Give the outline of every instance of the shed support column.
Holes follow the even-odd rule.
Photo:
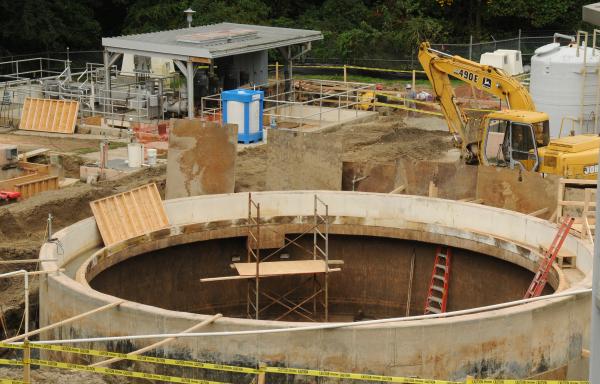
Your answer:
[[[115,63],[120,57],[122,53],[115,53],[111,54],[108,50],[104,50],[103,55],[104,70],[105,84],[105,96],[104,94],[105,100],[104,105],[106,110],[110,100],[106,100],[111,98],[111,74],[110,67],[115,64]],[[112,100],[110,102],[112,105]]]
[[[104,97],[106,98],[110,98],[111,90],[110,69],[110,55],[108,51],[104,50],[103,54],[104,70],[105,88],[105,92]],[[107,103],[105,98],[105,102],[103,103],[105,110],[107,107]]]
[[[193,120],[194,116],[194,71],[193,64],[190,60],[187,63],[187,86],[188,108],[188,118]]]

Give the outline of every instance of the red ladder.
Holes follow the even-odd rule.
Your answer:
[[[548,249],[544,251],[539,267],[524,297],[525,299],[540,296],[547,282],[547,276],[551,267],[555,260],[574,222],[574,218],[566,216],[561,224],[555,237],[552,243]]]
[[[442,313],[446,311],[447,300],[448,296],[449,280],[451,256],[451,249],[448,247],[437,246],[432,274],[425,306],[424,314],[433,314]]]

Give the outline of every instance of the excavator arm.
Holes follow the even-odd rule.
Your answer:
[[[520,82],[497,68],[481,64],[456,56],[452,56],[432,49],[428,42],[423,42],[419,49],[418,58],[432,86],[435,98],[440,104],[442,112],[447,121],[449,129],[461,145],[463,150],[467,150],[468,141],[466,135],[467,117],[457,104],[453,88],[450,80],[450,76],[468,83],[478,89],[498,97],[508,109],[535,111],[535,107],[530,95]]]

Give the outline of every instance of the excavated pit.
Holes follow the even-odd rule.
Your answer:
[[[225,316],[247,318],[248,280],[201,282],[202,278],[234,275],[234,271],[230,266],[232,262],[247,260],[246,237],[236,237],[183,244],[138,255],[118,263],[97,274],[89,283],[94,290],[132,301],[170,310],[208,314],[221,313]],[[411,290],[410,315],[423,314],[437,245],[418,241],[368,236],[331,235],[329,241],[329,258],[335,260],[343,260],[342,271],[329,273],[329,321],[347,321],[405,316],[408,296]],[[532,272],[515,264],[477,252],[452,247],[450,280],[447,311],[452,311],[489,305],[521,299],[533,277]],[[301,285],[307,279],[313,279],[315,275],[295,275],[260,278],[261,291],[274,297],[301,286],[290,298],[294,303],[309,296],[313,287],[312,283]],[[276,253],[272,260],[304,260],[309,256],[301,247],[289,246]],[[287,310],[277,303],[261,313],[261,319],[276,319]],[[305,249],[312,249],[312,237],[304,237],[297,243]],[[293,314],[282,319],[295,322],[307,319]],[[414,258],[414,274],[411,288],[410,277],[413,254]],[[278,249],[264,249],[262,255],[268,255]],[[316,319],[324,320],[322,306]],[[267,297],[261,297],[264,306],[271,302]],[[311,299],[304,307],[312,311]],[[554,290],[547,284],[546,294]],[[288,234],[293,239],[297,234]],[[320,284],[323,280],[316,275]]]

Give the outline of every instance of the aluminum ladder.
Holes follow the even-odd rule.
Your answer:
[[[432,274],[430,282],[426,301],[424,314],[434,314],[446,312],[446,308],[448,296],[450,270],[451,258],[451,251],[450,247],[437,246]]]
[[[524,297],[525,299],[540,296],[547,282],[547,276],[574,222],[574,218],[565,216],[552,243],[544,253],[538,269]]]

